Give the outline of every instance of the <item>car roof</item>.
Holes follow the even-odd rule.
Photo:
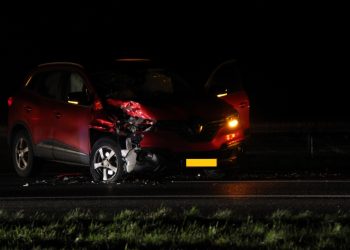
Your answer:
[[[82,62],[62,61],[58,61],[48,62],[37,65],[37,69],[49,67],[66,66],[72,66],[84,69],[90,72],[94,72],[108,69],[112,69],[116,67],[127,68],[133,69],[134,67],[139,68],[137,67],[158,68],[164,68],[164,65],[158,63],[153,61],[152,59],[140,57],[126,57],[122,58],[115,58],[111,60],[100,60],[96,59]]]
[[[83,66],[81,64],[72,62],[67,62],[61,61],[63,62],[53,62],[43,63],[38,65],[39,68],[43,67],[52,66],[74,66],[78,67],[83,68]]]
[[[114,61],[118,62],[151,62],[151,59],[145,58],[119,58]]]

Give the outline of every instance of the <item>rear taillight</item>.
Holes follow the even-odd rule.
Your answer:
[[[13,103],[13,97],[11,97],[13,96],[9,97],[7,101],[8,107],[11,107]]]

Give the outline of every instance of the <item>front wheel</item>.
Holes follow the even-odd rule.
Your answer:
[[[124,162],[122,158],[120,145],[114,140],[110,138],[106,137],[97,140],[92,149],[90,160],[90,171],[92,175],[94,181],[98,182],[102,181],[104,182],[111,183],[122,180],[124,176],[125,171],[124,170]]]

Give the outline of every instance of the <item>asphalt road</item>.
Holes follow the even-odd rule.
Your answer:
[[[341,210],[345,211],[350,209],[350,180],[278,180],[260,181],[256,180],[248,181],[197,181],[193,180],[187,181],[137,181],[113,184],[94,184],[81,176],[57,177],[53,180],[36,180],[32,182],[12,181],[9,177],[3,182],[5,176],[1,176],[0,195],[0,208],[15,210],[21,209],[32,211],[64,211],[78,207],[95,210],[116,211],[127,208],[150,209],[162,206],[167,206],[175,208],[180,208],[196,206],[204,210],[213,210],[225,208],[236,210],[241,213],[249,213],[258,214],[270,212],[279,209],[288,209],[293,211],[308,210],[335,212]]]

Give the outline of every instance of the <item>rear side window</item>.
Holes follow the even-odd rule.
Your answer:
[[[38,90],[39,93],[43,96],[53,99],[60,99],[61,95],[60,96],[61,90],[60,92],[61,86],[62,72],[51,72],[46,75],[46,76],[42,81]]]
[[[29,90],[36,92],[37,89],[42,79],[42,75],[43,75],[42,73],[39,73],[32,75],[28,81],[25,86],[26,89]]]
[[[26,87],[27,89],[35,92],[42,96],[52,99],[60,100],[62,97],[62,84],[64,79],[68,73],[63,71],[45,71],[47,72],[42,72],[35,74],[27,85]]]

